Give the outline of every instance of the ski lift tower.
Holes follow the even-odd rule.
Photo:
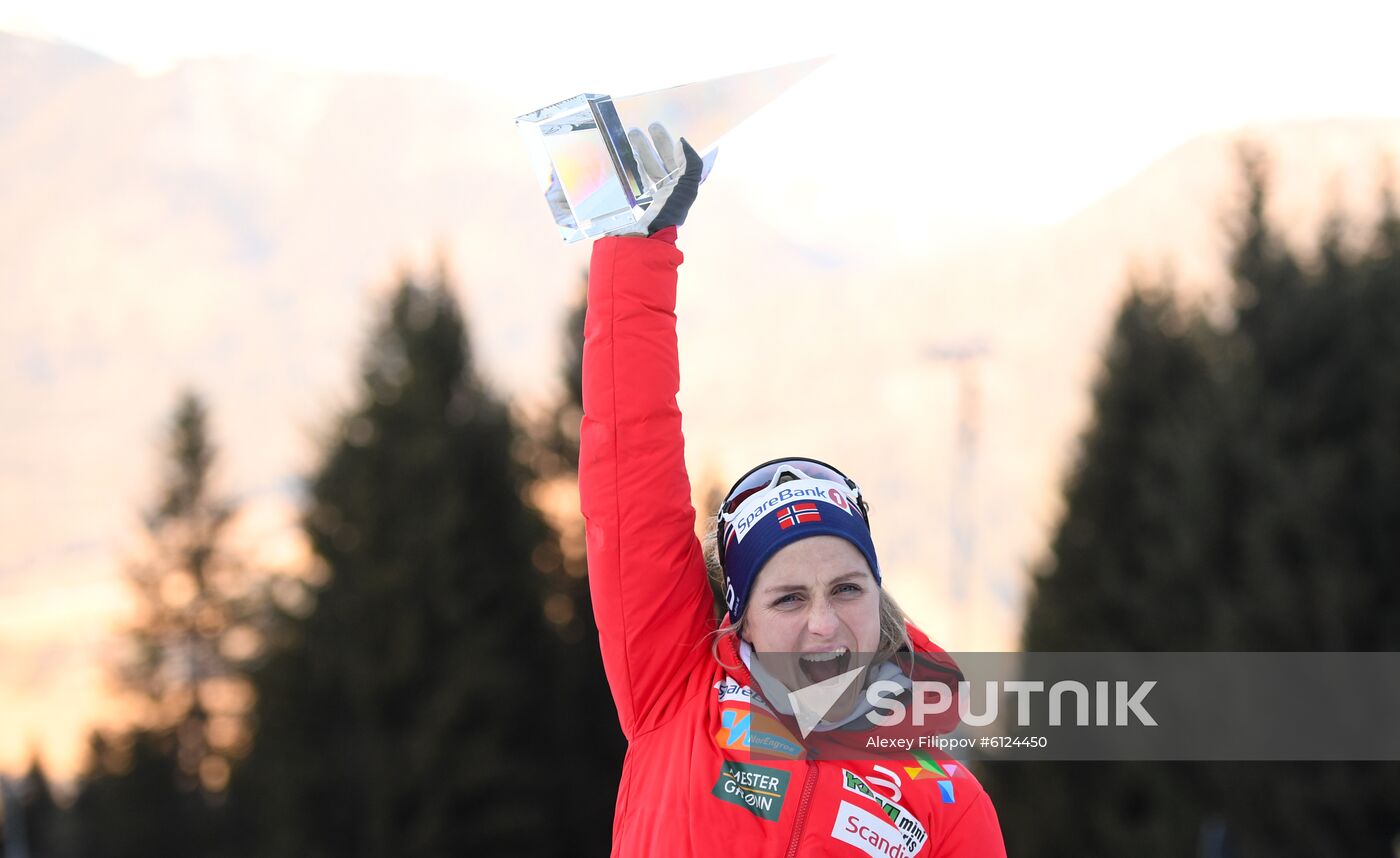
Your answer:
[[[990,347],[983,339],[938,343],[926,349],[923,358],[950,366],[955,371],[957,384],[956,437],[952,469],[949,523],[951,542],[951,551],[949,572],[950,590],[957,616],[965,615],[970,591],[975,590],[972,579],[976,572],[977,544],[976,462],[981,431],[981,392],[978,374],[978,361],[990,355]],[[967,641],[964,631],[963,645]]]

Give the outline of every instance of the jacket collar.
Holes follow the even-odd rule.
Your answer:
[[[955,690],[964,677],[955,660],[943,649],[932,642],[924,632],[911,622],[905,622],[911,647],[898,651],[893,660],[903,674],[913,681],[937,681],[950,685]],[[724,634],[716,651],[722,666],[733,679],[758,693],[761,689],[741,655],[738,634]],[[958,712],[955,704],[944,713],[916,727],[911,723],[878,728],[880,735],[885,737],[922,736],[951,733],[958,725]],[[876,729],[862,719],[847,729],[812,732],[806,743],[813,756],[817,756],[818,746],[834,743],[847,747],[863,746],[868,735]],[[797,725],[792,716],[770,706],[773,715],[798,736]],[[900,696],[907,702],[913,692],[907,691]]]

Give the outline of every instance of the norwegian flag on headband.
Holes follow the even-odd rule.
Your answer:
[[[863,554],[878,584],[880,580],[879,565],[869,528],[863,516],[857,511],[855,499],[848,496],[842,487],[828,481],[804,480],[778,484],[751,496],[720,525],[728,530],[723,534],[725,553],[723,564],[726,581],[726,602],[732,619],[742,618],[754,579],[767,560],[786,545],[811,536],[824,535],[848,540]],[[838,516],[832,506],[846,513]]]
[[[784,509],[779,513],[778,520],[782,529],[786,529],[800,523],[816,521],[821,521],[821,515],[815,503],[807,502],[792,505]]]

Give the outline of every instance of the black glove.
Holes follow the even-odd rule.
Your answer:
[[[703,160],[683,137],[677,145],[661,123],[653,123],[649,128],[650,140],[637,128],[629,130],[628,136],[640,169],[648,183],[658,186],[653,199],[641,220],[625,233],[631,235],[651,235],[662,229],[684,224],[690,208],[696,200],[703,173]],[[683,158],[684,170],[680,170]]]

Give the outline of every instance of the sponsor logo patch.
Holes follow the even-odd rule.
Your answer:
[[[755,692],[750,686],[741,684],[726,676],[723,680],[716,682],[714,686],[717,693],[717,702],[722,704],[727,702],[742,701],[767,710],[768,705],[761,694]]]
[[[720,709],[720,730],[716,733],[715,740],[718,747],[729,750],[749,752],[751,756],[759,759],[780,757],[787,759],[797,759],[803,755],[803,747],[794,740],[784,726],[764,710],[750,707],[727,707]]]
[[[877,794],[860,776],[843,769],[843,785],[846,790],[856,793],[875,803],[883,812],[898,832],[904,848],[904,855],[913,856],[918,855],[927,839],[926,829],[906,808]]]
[[[719,778],[711,791],[714,796],[724,801],[743,807],[760,818],[770,821],[778,821],[790,779],[789,773],[780,769],[726,760],[721,763]]]
[[[911,780],[915,780],[922,776],[930,776],[940,779],[936,781],[939,790],[942,803],[951,804],[955,803],[955,794],[953,778],[959,769],[955,764],[942,765],[934,758],[926,752],[916,750],[912,752],[918,767],[904,767]]]
[[[919,765],[915,767],[906,766],[905,770],[911,780],[918,779],[921,775],[926,776],[931,775],[938,778],[948,778],[952,775],[941,766],[939,762],[931,755],[925,751],[914,750],[912,754],[915,760]]]
[[[747,750],[750,745],[750,729],[752,721],[751,711],[734,708],[723,708],[721,712],[721,729],[716,736],[716,742],[722,748],[734,750]]]
[[[715,684],[718,702],[722,703],[735,700],[741,700],[748,701],[753,695],[752,689],[747,685],[741,685],[731,679],[725,678]]]
[[[864,779],[869,786],[876,787],[883,787],[889,791],[883,795],[895,802],[900,802],[902,795],[902,788],[900,778],[893,770],[881,765],[872,765],[874,774],[867,775]]]
[[[841,492],[842,488],[828,481],[804,480],[783,484],[758,494],[744,502],[736,512],[726,539],[726,551],[732,541],[742,542],[747,533],[770,513],[795,502],[805,502],[818,501],[836,506],[850,515],[854,515],[849,503]]]
[[[840,804],[836,821],[831,833],[833,838],[856,847],[872,858],[911,858],[915,853],[908,850],[898,829],[878,815],[843,800]]]
[[[804,749],[797,742],[793,741],[782,727],[778,726],[777,731],[757,730],[751,733],[750,740],[750,750],[753,755],[761,758],[766,757],[781,757],[789,759],[797,759],[803,755]],[[764,719],[760,718],[755,721],[761,724]]]

